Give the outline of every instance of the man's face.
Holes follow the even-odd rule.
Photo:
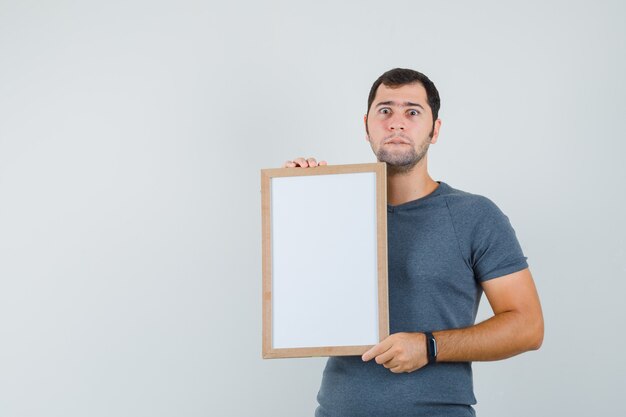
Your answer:
[[[381,84],[378,88],[374,100],[365,118],[366,128],[368,132],[368,140],[378,160],[391,165],[396,172],[401,173],[409,171],[423,159],[430,144],[436,142],[439,130],[440,120],[436,121],[433,128],[432,111],[428,104],[426,91],[420,83],[415,83],[393,88]]]

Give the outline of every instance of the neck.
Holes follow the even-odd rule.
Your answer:
[[[396,173],[388,168],[387,173],[387,196],[388,204],[393,205],[398,205],[421,198],[433,192],[438,187],[438,183],[431,178],[427,169],[427,154],[415,167],[404,173]]]

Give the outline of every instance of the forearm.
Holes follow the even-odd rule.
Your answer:
[[[530,317],[517,311],[506,311],[495,315],[489,319],[476,325],[465,328],[432,332],[437,342],[438,351],[437,362],[445,362],[490,361],[504,359],[531,350],[535,350],[540,347],[543,337],[543,322],[541,317]]]
[[[483,288],[495,315],[484,322],[466,328],[436,331],[432,332],[437,342],[437,362],[457,362],[488,361],[504,359],[526,351],[538,349],[542,343],[544,327],[542,311],[530,271],[527,269],[484,282]],[[426,337],[425,333],[414,333],[400,332],[391,335],[362,355],[362,359],[366,362],[376,357],[376,362],[384,366],[394,373],[412,372],[421,368],[428,363]]]

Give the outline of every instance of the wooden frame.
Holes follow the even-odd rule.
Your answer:
[[[264,359],[273,358],[328,356],[361,355],[371,347],[389,335],[388,291],[387,276],[387,232],[386,163],[365,164],[322,166],[310,168],[282,168],[261,170],[262,218],[262,252],[263,286],[262,302],[263,308],[262,318],[263,324],[262,347],[262,355]],[[274,307],[275,298],[282,300],[283,304],[295,304],[297,309],[293,310],[299,314],[301,306],[307,303],[298,304],[309,297],[309,293],[304,297],[289,297],[289,303],[285,303],[286,297],[277,295],[286,292],[273,287],[279,281],[283,287],[295,287],[293,283],[302,270],[298,264],[293,264],[299,268],[284,268],[275,256],[286,251],[272,245],[285,240],[284,235],[289,235],[288,245],[282,245],[283,249],[299,244],[319,230],[305,230],[318,223],[308,222],[301,227],[306,233],[291,234],[292,228],[276,231],[284,218],[297,217],[299,208],[314,204],[303,201],[295,207],[290,196],[314,195],[325,195],[328,189],[342,187],[346,183],[340,181],[349,181],[354,185],[348,194],[344,187],[336,200],[348,206],[353,199],[359,200],[358,192],[369,187],[372,191],[360,194],[370,196],[358,201],[368,201],[366,205],[361,205],[355,210],[345,209],[352,213],[369,213],[369,218],[374,218],[375,224],[359,223],[358,227],[352,226],[352,231],[364,230],[362,237],[366,235],[376,241],[367,243],[371,256],[360,263],[358,258],[363,251],[358,251],[349,257],[343,252],[332,256],[341,257],[341,263],[350,262],[358,268],[368,268],[364,264],[370,265],[371,274],[363,274],[358,277],[372,277],[366,283],[355,285],[357,278],[351,277],[358,274],[343,273],[339,276],[333,276],[333,272],[339,275],[336,268],[331,267],[325,272],[321,264],[324,275],[315,274],[316,279],[314,283],[304,282],[304,286],[314,287],[320,277],[332,276],[334,290],[323,292],[323,305],[319,304],[319,311],[314,314],[333,315],[325,310],[328,293],[342,304],[345,299],[349,302],[348,297],[341,298],[355,290],[360,292],[362,287],[373,288],[376,293],[370,298],[357,298],[353,309],[345,308],[334,310],[339,312],[337,323],[341,322],[345,311],[356,311],[345,323],[357,324],[356,326],[348,325],[335,329],[335,339],[320,335],[321,340],[342,340],[345,329],[368,327],[368,331],[355,336],[354,340],[367,340],[367,343],[328,344],[306,343],[302,346],[296,341],[284,342],[288,338],[276,336],[279,329],[281,335],[300,331],[306,333],[305,340],[311,334],[302,329],[301,323],[312,323],[306,320],[298,321],[301,317],[293,319],[293,315],[281,313],[285,320],[277,318],[278,311],[286,311],[277,303]],[[323,207],[320,209],[311,208],[312,212],[301,214],[303,219],[320,216],[330,220],[333,216],[329,208]],[[306,252],[306,257],[317,251],[324,252],[322,248],[334,244],[323,240],[317,243],[312,243],[312,250]],[[345,242],[344,238],[353,240],[355,247],[359,248],[364,239],[350,235],[341,230],[341,241]],[[327,330],[329,321],[325,320],[324,324],[314,323],[312,328],[323,333]],[[366,327],[362,327],[361,317],[369,317]],[[292,326],[275,324],[275,320],[280,323],[296,321]],[[351,216],[339,224],[354,222],[352,218],[357,216]],[[291,248],[292,253],[302,254],[304,250]],[[290,211],[280,211],[280,207],[288,207]],[[343,292],[337,291],[335,284],[340,285]],[[366,174],[339,177],[344,174]],[[352,248],[352,244],[343,246],[343,248]],[[277,270],[283,271],[279,273],[274,271],[275,264]],[[362,314],[357,311],[367,311],[367,314]],[[328,207],[336,201],[326,203]],[[305,292],[297,290],[297,295]],[[273,224],[272,215],[276,213]],[[317,194],[314,187],[317,182]],[[311,265],[302,267],[311,269]],[[333,319],[331,327],[336,325]],[[347,282],[350,278],[354,282]],[[369,304],[362,300],[369,300]],[[337,265],[332,262],[328,265]],[[280,339],[281,343],[274,341]],[[279,195],[284,195],[279,200]]]

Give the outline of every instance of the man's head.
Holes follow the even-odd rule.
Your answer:
[[[369,92],[367,109],[368,113],[376,96],[377,91],[380,85],[383,84],[388,87],[395,88],[410,84],[418,83],[422,85],[426,91],[428,104],[431,110],[433,122],[437,120],[440,107],[440,97],[437,89],[433,82],[424,74],[414,70],[401,68],[395,68],[384,73],[374,82]]]
[[[436,142],[441,122],[438,118],[440,100],[438,92],[434,84],[423,74],[413,70],[396,68],[381,75],[374,83],[370,91],[368,99],[368,112],[365,118],[365,124],[368,140],[379,161],[387,162],[392,172],[399,173],[408,172],[424,158],[430,144]]]

